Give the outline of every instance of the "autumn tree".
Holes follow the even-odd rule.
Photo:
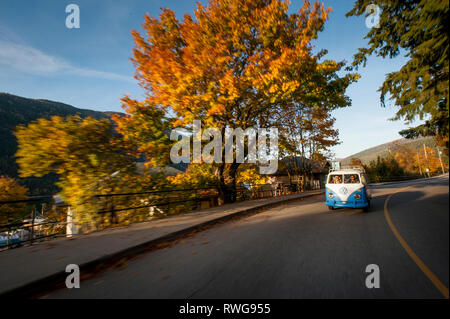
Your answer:
[[[66,118],[55,116],[48,119],[41,118],[25,126],[18,126],[15,131],[18,142],[18,150],[16,154],[20,177],[41,177],[50,173],[55,173],[59,175],[58,185],[62,190],[61,194],[64,200],[77,209],[77,218],[81,221],[89,221],[96,218],[94,207],[88,205],[93,204],[91,200],[92,196],[101,193],[103,189],[110,190],[113,181],[118,172],[125,173],[135,170],[135,164],[131,157],[127,156],[120,136],[115,133],[111,122],[107,119],[99,120],[89,117],[83,119],[78,116],[70,116]]]
[[[409,173],[421,173],[421,169],[419,169],[419,155],[421,159],[421,156],[417,151],[413,149],[406,149],[395,153],[395,159],[404,170]]]
[[[447,167],[446,163],[442,160],[442,167],[439,157],[438,151],[429,146],[419,147],[418,148],[409,146],[399,145],[395,145],[398,150],[395,154],[395,159],[398,163],[407,173],[412,174],[426,174],[426,168],[432,174],[438,173]]]
[[[418,117],[425,120],[425,124],[410,128],[399,133],[408,138],[431,135],[436,136],[441,145],[445,146],[448,155],[449,117],[449,62],[447,22],[449,17],[449,1],[409,0],[398,1],[382,0],[357,0],[352,10],[346,16],[363,16],[368,5],[375,4],[379,7],[381,12],[378,28],[371,28],[365,37],[368,41],[368,47],[360,48],[353,61],[353,66],[366,65],[368,56],[374,54],[383,58],[392,58],[405,53],[408,60],[398,72],[392,72],[387,74],[384,82],[379,90],[381,94],[381,100],[383,107],[388,96],[399,108],[393,120],[405,119],[409,123]]]
[[[439,173],[442,170],[440,162],[435,150],[431,147],[425,146],[424,148],[420,150],[419,148],[418,152],[419,156],[418,161],[418,165],[420,164],[422,166],[422,170],[431,174]]]
[[[194,120],[200,120],[203,127],[215,127],[224,135],[225,128],[278,128],[281,134],[288,133],[285,128],[303,124],[298,121],[302,113],[310,109],[323,109],[325,113],[336,108],[351,105],[345,93],[347,86],[358,78],[356,74],[337,75],[345,63],[323,59],[327,51],[313,52],[312,42],[322,29],[330,11],[317,2],[312,7],[307,0],[297,13],[289,13],[289,1],[272,0],[212,0],[205,6],[198,2],[194,17],[186,14],[180,22],[171,9],[163,9],[159,19],[146,15],[142,33],[132,31],[135,43],[132,60],[136,68],[136,78],[147,93],[145,101],[137,101],[128,97],[122,102],[129,115],[117,121],[125,136],[129,130],[130,142],[136,136],[144,139],[147,146],[135,148],[146,154],[147,160],[163,159],[162,155],[167,148],[166,142],[147,130],[156,122],[151,119],[144,125],[141,121],[143,112],[165,114],[158,121],[165,129],[183,126],[189,128]],[[212,167],[222,202],[235,201],[236,174],[240,165],[235,158],[232,163],[213,163]],[[120,121],[126,121],[128,125],[121,125]]]
[[[358,158],[354,157],[356,158],[351,158],[350,163],[350,165],[355,166],[363,166],[363,164],[361,160],[359,159],[361,158]]]
[[[0,176],[0,202],[11,201],[16,201],[28,199],[26,195],[29,190],[25,187],[20,185],[15,179],[5,176]],[[4,224],[11,223],[24,216],[26,212],[26,204],[22,203],[10,203],[8,204],[0,204],[0,225]]]
[[[318,107],[295,107],[294,105],[280,121],[284,121],[286,125],[282,127],[283,134],[280,139],[280,146],[282,151],[282,155],[289,163],[294,174],[303,176],[304,181],[312,174],[313,163],[324,163],[329,157],[330,148],[335,145],[339,144],[338,134],[338,130],[334,128],[335,118],[331,117],[331,112],[335,107],[329,107],[330,104],[327,103]],[[343,100],[341,106],[346,105]],[[293,120],[295,125],[289,122]],[[310,159],[311,161],[305,160]]]

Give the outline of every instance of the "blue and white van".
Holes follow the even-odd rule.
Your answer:
[[[327,178],[325,196],[325,203],[331,211],[338,207],[357,208],[361,208],[365,211],[368,211],[370,207],[371,194],[368,188],[368,182],[367,177],[362,167],[351,167],[347,168],[343,168],[338,170],[331,170]]]

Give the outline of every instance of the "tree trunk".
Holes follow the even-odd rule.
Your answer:
[[[218,204],[221,205],[228,203],[232,203],[236,201],[237,197],[236,184],[236,175],[237,169],[240,164],[238,163],[232,163],[228,169],[226,169],[226,164],[220,164],[215,171],[215,175],[218,181],[218,190],[219,194],[218,199]],[[230,184],[225,183],[225,178],[226,174],[231,182]]]
[[[237,170],[240,164],[241,163],[232,163],[228,173],[231,181],[230,190],[229,188],[230,194],[231,202],[236,202],[237,198],[236,180],[236,176]]]
[[[219,184],[219,188],[218,186],[219,191],[218,204],[221,205],[228,203],[232,203],[236,201],[236,196],[235,194],[236,192],[231,185]]]

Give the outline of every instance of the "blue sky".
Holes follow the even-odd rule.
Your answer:
[[[153,16],[159,16],[161,6],[173,9],[181,20],[185,13],[192,14],[195,7],[195,1],[187,0],[130,0],[126,1],[86,0],[57,1],[47,0],[31,0],[27,1],[1,0],[0,5],[0,91],[31,98],[42,98],[66,103],[77,107],[105,111],[121,111],[120,99],[125,93],[139,99],[144,93],[133,78],[134,68],[129,59],[132,54],[133,43],[130,32],[133,28],[139,30],[146,12]],[[398,131],[407,127],[402,121],[388,121],[395,113],[395,106],[381,107],[377,90],[383,82],[386,73],[398,70],[406,60],[402,57],[391,59],[370,58],[367,67],[359,70],[362,78],[347,90],[353,106],[333,112],[342,143],[333,149],[337,157],[344,157],[373,146],[400,138]],[[365,45],[364,35],[369,31],[365,24],[365,18],[344,18],[353,5],[353,0],[324,1],[325,6],[333,9],[324,31],[314,43],[317,50],[324,48],[328,50],[327,59],[351,61],[356,49]],[[77,4],[80,9],[80,29],[68,29],[65,25],[66,16],[65,7],[71,3]],[[303,4],[302,0],[292,0],[291,9],[296,11]]]

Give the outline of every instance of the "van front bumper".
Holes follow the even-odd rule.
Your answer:
[[[336,207],[356,208],[363,208],[368,206],[369,205],[367,201],[361,200],[352,200],[344,201],[329,199],[327,199],[325,203],[327,206]]]

